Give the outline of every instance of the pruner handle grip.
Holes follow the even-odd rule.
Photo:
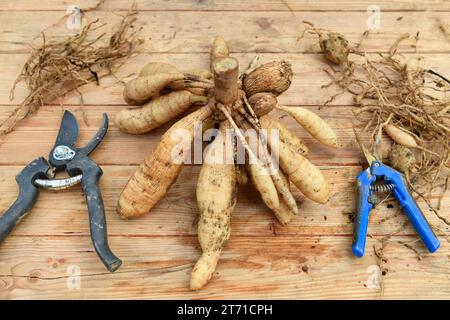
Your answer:
[[[352,251],[355,256],[360,257],[364,255],[367,231],[368,227],[369,216],[370,212],[373,207],[369,200],[371,193],[371,185],[375,178],[371,176],[370,172],[368,170],[364,170],[357,176],[356,181],[357,188],[356,207],[354,226],[353,238]]]
[[[43,158],[39,157],[27,165],[16,177],[16,181],[19,187],[19,193],[17,198],[13,204],[8,208],[0,218],[0,242],[2,242],[11,232],[14,228],[30,211],[34,205],[39,195],[39,189],[34,184],[34,180],[37,178],[48,178],[50,167],[47,161]]]
[[[407,188],[400,173],[396,172],[395,175],[391,176],[392,181],[395,185],[395,188],[393,189],[393,193],[395,197],[398,201],[402,210],[405,212],[415,229],[425,246],[431,254],[434,252],[440,247],[440,243],[422,212],[412,197]]]
[[[83,157],[68,163],[67,168],[69,174],[73,175],[82,173],[82,178],[81,182],[83,191],[85,196],[88,208],[90,229],[91,238],[95,249],[100,259],[108,270],[113,273],[115,271],[121,266],[122,262],[111,250],[108,243],[106,218],[102,196],[99,186],[99,181],[102,174],[103,173],[101,169],[94,161],[87,157]]]

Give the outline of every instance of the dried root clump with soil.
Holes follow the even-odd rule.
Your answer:
[[[124,132],[137,134],[151,131],[197,105],[197,110],[180,119],[162,136],[158,145],[147,157],[127,183],[120,196],[117,211],[122,218],[132,218],[147,214],[164,195],[180,173],[187,150],[179,147],[181,139],[189,138],[189,148],[195,138],[202,140],[203,133],[195,129],[195,124],[201,121],[203,130],[215,127],[219,128],[215,138],[206,148],[197,186],[197,202],[200,213],[198,225],[198,237],[202,253],[192,271],[190,285],[191,289],[200,289],[209,281],[215,270],[222,250],[230,234],[230,220],[236,201],[237,187],[251,181],[261,196],[262,200],[272,211],[281,224],[287,224],[299,210],[290,188],[290,181],[308,198],[319,203],[325,203],[329,198],[329,186],[323,173],[306,158],[308,150],[301,140],[280,122],[271,117],[270,112],[275,109],[283,110],[290,115],[314,137],[325,145],[331,147],[339,147],[335,133],[319,116],[304,108],[279,106],[277,97],[289,88],[293,75],[291,65],[285,61],[275,61],[260,65],[257,59],[253,60],[246,71],[240,75],[238,60],[230,56],[228,46],[223,38],[217,37],[213,41],[210,58],[210,70],[194,69],[184,72],[169,64],[156,62],[145,65],[137,77],[126,84],[124,91],[124,100],[135,107],[119,111],[116,118],[116,125]],[[257,142],[253,144],[246,133],[250,129],[257,133]],[[238,161],[238,148],[245,150],[243,164]],[[178,129],[185,129],[183,137],[175,134]],[[276,132],[280,139],[271,139]]]
[[[355,117],[363,124],[363,132],[370,132],[371,141],[376,153],[381,157],[380,140],[384,132],[394,143],[390,156],[391,164],[404,173],[411,188],[422,197],[428,197],[436,187],[441,187],[449,173],[450,131],[450,80],[432,70],[425,68],[423,58],[410,54],[405,55],[398,53],[398,47],[402,42],[410,40],[417,41],[417,37],[404,34],[398,38],[386,54],[370,55],[361,51],[359,45],[343,50],[347,53],[344,60],[330,59],[325,51],[325,56],[330,65],[326,70],[333,83],[341,87],[343,91],[353,95]],[[314,28],[311,24],[305,30],[319,34],[319,40],[335,33],[331,31]],[[342,52],[342,49],[329,50],[333,52]],[[370,36],[367,31],[362,38]],[[327,103],[338,97],[334,95]],[[343,43],[350,43],[346,39]],[[351,53],[355,53],[354,60]]]
[[[351,46],[344,36],[332,31],[316,28],[310,23],[306,23],[305,34],[311,33],[318,36],[319,45],[329,66],[324,69],[331,79],[330,83],[324,86],[337,85],[341,91],[327,100],[325,104],[329,103],[346,92],[352,95],[354,107],[353,111],[358,126],[362,128],[361,132],[368,133],[373,152],[379,159],[385,158],[390,165],[404,174],[405,179],[416,198],[421,198],[443,223],[450,225],[449,221],[438,212],[440,205],[432,206],[431,196],[436,187],[446,191],[449,173],[450,131],[450,100],[448,96],[450,89],[450,80],[435,71],[424,67],[426,61],[415,54],[399,54],[398,46],[407,41],[416,48],[419,33],[413,36],[404,33],[396,40],[387,54],[367,54],[361,49],[363,41],[371,36],[368,30],[363,34],[360,43]],[[381,140],[383,133],[391,139],[392,145],[387,155],[382,153]]]
[[[114,32],[109,35],[105,32],[95,35],[107,25],[97,20],[89,22],[83,14],[82,27],[79,33],[62,40],[49,40],[42,31],[42,43],[38,46],[32,46],[31,54],[25,63],[10,92],[10,99],[14,99],[14,94],[17,84],[24,82],[28,88],[29,93],[18,108],[0,125],[0,136],[7,134],[13,130],[18,121],[33,113],[41,106],[52,103],[57,99],[74,90],[78,92],[79,87],[92,82],[98,85],[100,77],[108,73],[112,73],[112,68],[123,58],[129,57],[140,42],[135,25],[137,10],[133,5],[131,10],[124,16],[119,24],[113,28]]]

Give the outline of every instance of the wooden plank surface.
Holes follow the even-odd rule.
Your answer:
[[[114,123],[115,114],[126,106],[48,106],[40,109],[35,115],[22,121],[14,132],[3,138],[0,145],[2,152],[0,164],[27,164],[30,160],[50,151],[58,132],[63,109],[72,110],[78,118],[80,126],[80,145],[87,141],[96,131],[103,113],[107,112],[112,121],[108,134],[93,156],[95,160],[102,164],[122,165],[131,164],[140,164],[144,158],[157,144],[162,133],[166,131],[175,120],[152,132],[141,135],[132,135],[120,132]],[[271,115],[285,124],[303,140],[311,150],[309,158],[318,165],[356,165],[360,163],[360,153],[356,144],[354,145],[351,107],[307,107],[312,111],[316,112],[329,122],[332,127],[336,129],[342,146],[339,151],[320,145],[301,127],[291,118],[281,111],[274,111]],[[6,118],[17,107],[13,106],[3,106],[0,112],[0,121]],[[383,145],[388,151],[389,143],[386,137]],[[83,122],[83,112],[89,124]],[[33,148],[28,147],[32,144]]]
[[[141,22],[143,39],[147,40],[140,49],[142,52],[153,53],[209,53],[210,41],[215,35],[220,34],[229,41],[232,52],[289,53],[302,53],[311,51],[311,41],[299,41],[299,37],[304,29],[303,20],[313,21],[318,27],[338,30],[350,41],[355,43],[359,41],[363,32],[367,30],[367,21],[368,17],[366,12],[301,12],[294,15],[288,12],[254,12],[250,11],[228,12],[202,12],[201,19],[196,11],[179,12],[161,11],[163,12],[141,12],[137,15]],[[448,12],[409,12],[405,14],[397,12],[383,12],[381,22],[383,27],[365,41],[365,49],[371,52],[388,51],[393,42],[402,34],[407,33],[414,35],[420,30],[420,40],[415,48],[411,43],[401,44],[400,50],[413,53],[416,49],[425,52],[449,52],[450,42],[445,41],[445,36],[439,29],[438,19],[448,23]],[[47,31],[47,35],[59,39],[65,38],[69,32],[75,33],[77,31],[67,29],[62,13],[57,11],[38,11],[39,19],[30,19],[31,12],[23,11],[0,11],[0,20],[4,27],[0,34],[0,52],[29,52],[29,42],[40,42],[40,36],[36,30],[42,30],[52,24],[58,24]],[[113,25],[121,19],[121,15],[117,13],[101,12],[88,12],[90,19],[99,19]],[[104,30],[98,29],[96,34],[100,35]]]
[[[111,237],[110,242],[116,253],[122,257],[125,265],[114,274],[106,272],[93,251],[89,237],[11,237],[3,243],[0,264],[2,272],[0,279],[0,298],[6,299],[17,298],[130,298],[137,299],[154,298],[200,298],[204,299],[223,298],[276,299],[351,298],[355,299],[368,298],[447,298],[450,291],[448,285],[449,278],[448,243],[444,241],[442,249],[432,256],[426,257],[419,262],[414,252],[399,245],[393,241],[410,241],[409,237],[396,237],[385,247],[386,269],[383,278],[383,291],[368,287],[370,272],[377,264],[377,258],[371,248],[378,243],[375,239],[368,239],[366,256],[362,259],[354,258],[348,249],[351,244],[351,237],[323,236],[277,236],[232,237],[227,244],[213,281],[203,290],[195,292],[188,291],[189,273],[199,253],[196,237],[183,236],[173,237]],[[80,289],[68,289],[67,282],[75,265],[81,273]]]
[[[173,0],[169,1],[163,0],[136,0],[135,2],[140,11],[146,11],[243,11],[247,10],[260,11],[366,11],[369,6],[375,4],[370,0],[340,1],[326,0],[303,1],[293,0],[248,0],[244,1],[236,0],[204,0],[200,1],[190,0]],[[415,1],[405,0],[395,1],[382,0],[375,2],[384,11],[450,11],[450,5],[448,1],[444,0],[429,0]],[[69,3],[64,0],[46,0],[42,1],[28,0],[18,0],[14,1],[4,1],[0,2],[0,10],[11,11],[40,11],[44,10],[59,11],[65,11]],[[130,1],[124,0],[108,0],[97,9],[100,10],[128,10],[130,5]],[[99,1],[97,0],[86,0],[76,2],[83,9],[93,8]]]
[[[298,200],[300,213],[288,226],[279,225],[268,209],[262,202],[256,190],[251,186],[240,187],[237,204],[232,221],[233,236],[258,235],[326,235],[351,236],[353,229],[352,216],[355,210],[354,177],[361,171],[360,167],[341,166],[343,167],[322,167],[331,187],[331,200],[326,204],[320,206],[305,198],[293,188],[294,194]],[[137,219],[122,221],[115,212],[118,195],[137,166],[103,166],[104,172],[101,182],[110,235],[141,235],[162,236],[195,235],[198,211],[195,196],[195,189],[200,166],[187,166],[161,202],[147,215]],[[88,221],[86,217],[86,205],[80,186],[58,193],[47,191],[42,192],[33,212],[15,229],[13,236],[75,235],[89,236]],[[406,216],[400,213],[396,202],[390,202],[375,208],[371,215],[369,233],[378,236],[395,232],[407,220]],[[4,211],[16,197],[18,190],[13,177],[22,168],[15,166],[0,166],[0,192],[3,196],[0,200],[0,210]],[[427,207],[423,202],[418,201],[430,223],[439,228],[441,234],[447,235],[450,231]],[[450,220],[450,201],[446,198],[442,203],[443,216]],[[398,234],[417,237],[410,224]],[[414,246],[422,251],[422,245],[418,244]]]
[[[290,105],[304,105],[321,106],[333,95],[341,91],[333,85],[323,89],[322,86],[329,83],[330,79],[324,70],[327,66],[322,56],[314,54],[260,54],[262,62],[269,62],[275,60],[286,60],[292,64],[294,75],[290,89],[284,93],[279,98],[281,104]],[[182,54],[170,53],[168,54],[141,54],[132,58],[115,72],[116,77],[125,81],[136,75],[145,63],[157,61],[171,63],[184,72],[188,71],[189,67],[201,67],[208,68],[208,54]],[[14,99],[10,101],[10,90],[15,79],[27,57],[25,54],[0,54],[0,93],[0,105],[17,105],[26,97],[27,91],[23,83],[18,86],[15,92]],[[125,105],[123,98],[123,86],[114,76],[108,76],[100,79],[100,87],[94,84],[89,84],[80,88],[84,103],[88,105]],[[406,58],[426,56],[424,67],[429,68],[444,75],[450,74],[450,67],[448,63],[448,53],[436,54],[425,54],[419,53],[404,54]],[[336,98],[330,105],[349,105],[353,103],[350,95],[344,94]],[[76,92],[57,102],[63,104],[80,104],[80,97]],[[240,61],[241,68],[245,68],[256,53],[247,54],[234,54]],[[1,112],[0,117],[10,109]]]
[[[85,200],[79,187],[57,193],[44,191],[30,214],[0,246],[0,299],[90,298],[202,298],[283,298],[287,299],[384,298],[450,298],[449,245],[450,229],[419,200],[420,206],[440,237],[442,247],[436,254],[428,254],[409,223],[402,227],[408,220],[395,203],[385,203],[374,210],[371,216],[365,258],[356,260],[350,251],[355,206],[353,179],[361,169],[361,155],[353,140],[351,96],[342,95],[329,106],[321,106],[337,89],[320,87],[330,81],[323,70],[325,65],[312,38],[296,41],[303,28],[300,22],[305,19],[323,27],[335,29],[356,43],[366,27],[368,1],[295,1],[291,0],[235,1],[139,1],[139,20],[143,22],[143,38],[147,41],[139,53],[116,72],[117,78],[125,80],[133,77],[145,61],[169,61],[184,70],[188,67],[208,66],[208,53],[211,37],[219,33],[229,40],[233,53],[244,67],[257,52],[266,61],[283,59],[292,62],[295,76],[291,88],[280,97],[280,103],[291,106],[305,105],[328,121],[336,131],[341,143],[339,152],[321,146],[291,119],[281,112],[272,113],[304,140],[310,149],[310,159],[323,170],[330,183],[332,198],[326,205],[317,205],[295,192],[301,212],[289,226],[281,226],[263,204],[253,187],[241,187],[232,221],[232,234],[213,280],[203,291],[193,292],[188,290],[189,273],[200,252],[196,236],[197,207],[195,199],[195,186],[200,166],[186,166],[166,196],[149,215],[130,221],[122,221],[115,212],[116,201],[126,181],[170,124],[147,134],[136,136],[121,133],[114,125],[114,115],[124,106],[121,84],[113,77],[102,77],[100,87],[88,85],[81,89],[85,105],[81,106],[79,96],[70,94],[52,106],[46,106],[20,123],[16,130],[0,141],[0,213],[13,202],[18,190],[13,176],[26,164],[38,156],[47,155],[55,140],[63,109],[73,110],[80,124],[80,143],[86,142],[96,130],[103,112],[107,112],[112,121],[107,137],[92,157],[105,169],[101,182],[105,203],[111,247],[124,261],[122,268],[112,275],[106,271],[94,252],[89,235]],[[18,87],[14,101],[9,101],[9,89],[27,56],[29,40],[38,41],[38,32],[52,23],[61,22],[47,32],[59,39],[70,34],[61,18],[65,13],[67,1],[0,1],[0,123],[14,110],[28,92],[22,85]],[[420,30],[420,39],[415,49],[412,40],[399,47],[406,57],[417,55],[425,57],[426,66],[445,75],[450,75],[449,58],[450,44],[438,29],[437,18],[448,22],[449,1],[378,1],[382,14],[382,29],[371,36],[364,44],[365,50],[375,53],[387,51],[397,36],[405,32],[413,34]],[[95,12],[87,13],[90,18],[100,17],[113,24],[130,4],[124,0],[108,0]],[[383,251],[386,262],[381,262],[372,249],[381,245],[380,240],[393,233]],[[80,268],[81,289],[69,289],[73,267]],[[450,220],[450,192],[446,192],[439,214]],[[370,287],[374,270],[382,270],[381,281],[383,289]],[[97,1],[80,1],[81,8],[91,8]],[[438,188],[431,202],[436,205],[441,192]],[[382,145],[385,153],[391,141],[385,138]]]

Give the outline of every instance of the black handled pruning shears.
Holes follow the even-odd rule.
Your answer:
[[[118,269],[121,264],[121,260],[113,254],[109,247],[107,237],[107,229],[103,201],[98,183],[103,172],[101,168],[92,160],[88,156],[98,145],[103,140],[108,128],[108,117],[104,113],[100,128],[91,140],[82,148],[74,147],[79,133],[78,123],[72,113],[65,111],[55,144],[50,153],[48,161],[41,156],[30,163],[15,177],[19,187],[19,194],[16,200],[6,212],[0,218],[0,242],[2,242],[11,231],[32,208],[36,202],[39,192],[39,188],[54,190],[64,189],[81,182],[82,187],[87,203],[89,215],[90,231],[95,250],[107,269],[112,272]],[[53,179],[56,171],[63,171],[68,172],[69,178],[61,179]]]

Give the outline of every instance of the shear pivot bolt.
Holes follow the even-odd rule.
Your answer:
[[[69,160],[73,159],[75,155],[75,151],[70,148],[70,147],[63,145],[59,145],[54,149],[53,156],[56,160]]]

